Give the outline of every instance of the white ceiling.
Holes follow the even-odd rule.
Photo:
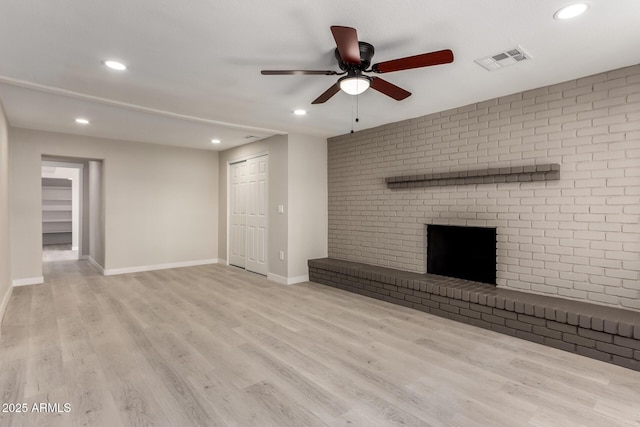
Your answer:
[[[341,92],[324,104],[309,104],[337,80],[337,76],[261,76],[260,69],[304,69],[339,70],[333,55],[334,43],[329,27],[334,24],[356,27],[360,39],[376,46],[373,63],[448,48],[454,50],[455,60],[452,64],[386,74],[382,77],[414,94],[400,103],[370,89],[358,97],[359,122],[353,127],[357,130],[435,112],[483,100],[640,63],[640,0],[589,0],[591,7],[584,15],[569,21],[555,21],[552,14],[570,1],[534,0],[405,0],[400,2],[384,0],[274,0],[268,1],[197,0],[183,1],[77,0],[0,0],[0,96],[12,126],[208,149],[224,149],[244,143],[273,134],[292,132],[329,137],[351,131],[354,98]],[[534,59],[489,73],[473,61],[518,45],[522,46]],[[120,59],[130,68],[119,73],[103,67],[101,60]],[[72,122],[78,115],[88,117],[92,123],[83,127]],[[309,115],[300,117],[291,114],[296,108],[307,108]],[[210,138],[222,138],[223,144],[211,145]]]

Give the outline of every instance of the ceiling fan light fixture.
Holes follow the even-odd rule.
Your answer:
[[[585,12],[589,8],[589,4],[585,3],[576,3],[564,7],[560,9],[553,15],[556,20],[565,20],[573,18],[578,16]]]
[[[350,95],[358,95],[362,93],[367,90],[370,86],[370,79],[366,76],[359,75],[357,76],[348,76],[344,77],[339,80],[339,85],[341,90]]]

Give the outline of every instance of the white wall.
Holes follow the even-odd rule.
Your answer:
[[[289,216],[288,239],[289,252],[288,277],[291,282],[308,281],[308,259],[327,257],[328,233],[327,159],[327,139],[295,134],[289,134],[288,155],[288,175],[289,179],[288,194]]]
[[[103,160],[103,190],[105,239],[104,243],[104,266],[107,272],[117,273],[149,267],[211,262],[217,259],[218,227],[218,156],[216,152],[87,137],[15,128],[10,128],[11,164],[11,232],[12,274],[14,281],[42,276],[41,251],[40,165],[42,155]]]
[[[3,106],[0,101],[0,326],[4,313],[5,309],[11,294],[11,274],[10,251],[10,224],[9,219],[10,215],[9,168],[9,156],[8,125]]]

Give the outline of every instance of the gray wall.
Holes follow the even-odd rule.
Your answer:
[[[10,227],[9,218],[10,214],[9,191],[9,156],[8,125],[3,106],[0,101],[0,324],[10,295],[11,287],[10,243]]]
[[[283,250],[288,255],[288,220],[289,216],[288,197],[288,137],[284,135],[278,135],[266,139],[220,152],[219,159],[219,205],[218,250],[219,258],[227,261],[227,187],[228,163],[238,160],[264,153],[269,153],[269,172],[268,195],[269,201],[268,224],[268,272],[284,278],[288,277],[288,256],[282,262],[279,258],[279,251]],[[280,204],[285,206],[284,214],[277,214],[277,208]]]
[[[425,224],[442,224],[498,227],[497,286],[640,310],[640,66],[635,66],[512,95],[329,139],[329,253],[331,257],[420,272],[425,272]],[[545,182],[464,185],[392,190],[385,187],[385,177],[535,164],[560,163],[561,180]]]
[[[106,270],[119,270],[182,263],[204,262],[217,259],[218,156],[216,152],[87,137],[15,128],[10,128],[11,164],[11,231],[12,275],[14,280],[42,276],[41,242],[40,167],[42,155],[103,160],[104,246],[104,266]]]

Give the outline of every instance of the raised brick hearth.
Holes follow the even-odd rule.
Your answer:
[[[640,371],[640,313],[616,308],[493,287],[485,284],[459,279],[427,274],[421,274],[353,262],[326,258],[308,261],[310,281],[331,286],[426,312],[443,317],[535,342]]]

